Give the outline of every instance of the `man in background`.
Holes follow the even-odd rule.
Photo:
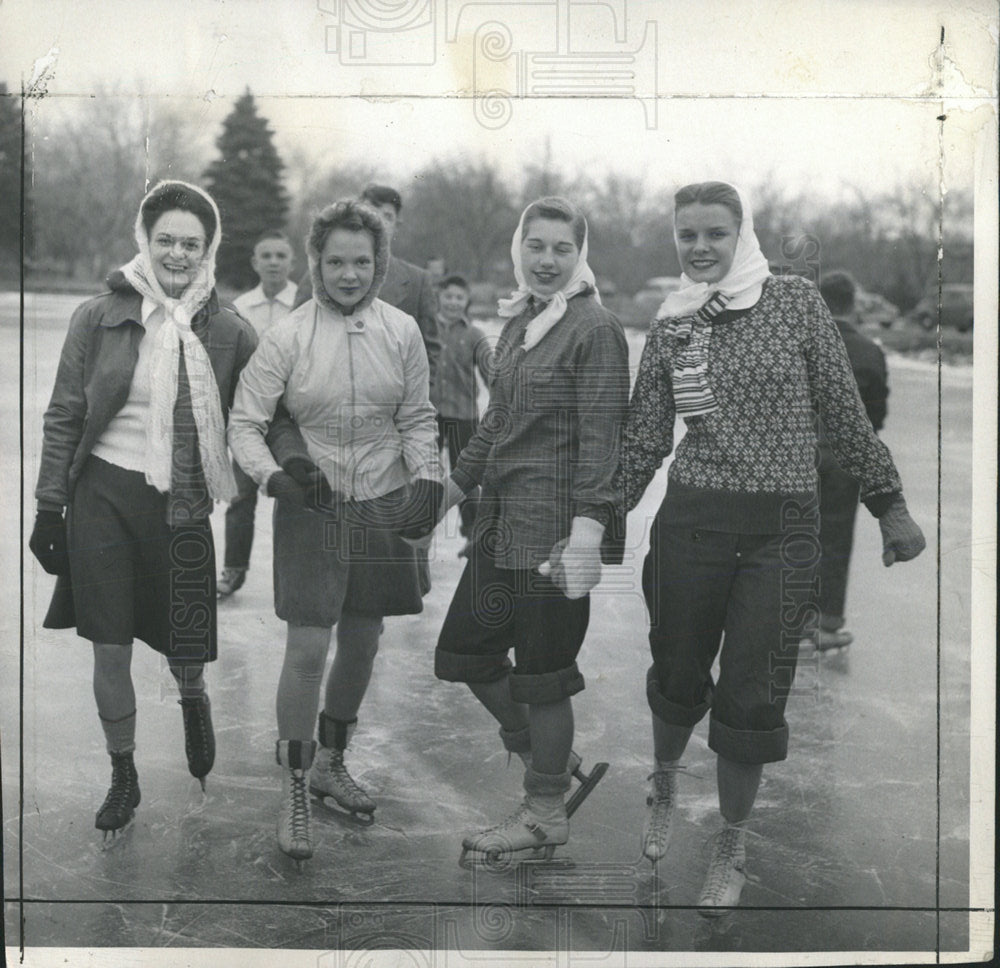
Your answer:
[[[819,624],[812,636],[816,648],[821,651],[843,648],[851,644],[853,636],[844,626],[847,581],[859,495],[859,483],[838,466],[820,425],[818,464],[820,495],[820,539],[822,554],[819,571]],[[873,340],[861,332],[854,321],[856,283],[845,271],[832,271],[824,276],[820,284],[820,291],[842,336],[863,403],[874,430],[881,430],[886,416],[888,391],[886,362],[883,351]]]
[[[413,317],[420,328],[429,363],[431,387],[434,385],[440,348],[436,319],[437,305],[435,292],[430,273],[391,254],[391,242],[401,221],[402,199],[398,191],[390,187],[372,184],[366,187],[360,198],[380,213],[386,226],[386,231],[390,244],[390,259],[386,277],[377,297]],[[295,301],[296,307],[311,298],[312,292],[310,277],[308,271],[299,283]]]

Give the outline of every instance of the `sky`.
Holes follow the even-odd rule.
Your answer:
[[[37,110],[69,111],[99,90],[172,101],[212,138],[235,99],[249,85],[274,130],[279,151],[299,149],[326,165],[342,160],[378,164],[388,176],[410,173],[429,161],[469,154],[490,157],[513,177],[549,145],[554,164],[569,173],[617,171],[642,176],[651,190],[716,176],[750,184],[778,177],[791,189],[835,195],[844,183],[877,192],[901,183],[971,187],[978,143],[995,131],[996,8],[993,4],[866,1],[731,4],[726,0],[524,0],[278,0],[272,3],[190,0],[182,6],[147,1],[7,0],[0,5],[0,45],[10,88],[25,82],[48,94]]]

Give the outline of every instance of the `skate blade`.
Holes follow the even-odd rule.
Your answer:
[[[459,866],[466,870],[488,871],[494,873],[502,873],[519,863],[532,862],[547,862],[553,860],[556,847],[564,845],[548,844],[548,845],[524,847],[518,850],[495,848],[483,851],[463,846],[459,860]]]
[[[609,766],[608,762],[598,762],[589,775],[584,773],[579,766],[573,775],[580,783],[579,787],[572,795],[566,804],[567,818],[571,817],[600,781],[608,770]]]
[[[101,851],[104,852],[111,850],[123,842],[125,835],[133,828],[135,821],[134,814],[122,827],[115,830],[103,830],[103,835],[100,847]]]
[[[315,800],[338,818],[351,821],[357,825],[366,827],[374,824],[374,807],[372,811],[350,810],[344,807],[334,798],[326,795],[316,794],[311,792]]]

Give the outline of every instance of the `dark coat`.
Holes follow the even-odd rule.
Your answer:
[[[34,495],[40,508],[61,509],[69,505],[84,463],[110,422],[126,403],[144,331],[141,321],[142,298],[117,271],[107,278],[110,290],[81,304],[72,316],[62,350],[52,395],[44,417],[44,433],[38,481]],[[240,373],[256,346],[257,338],[252,326],[229,307],[222,307],[214,292],[192,320],[192,330],[205,346],[219,389],[224,420],[228,415]],[[44,626],[52,629],[75,626],[69,577],[60,575]]]

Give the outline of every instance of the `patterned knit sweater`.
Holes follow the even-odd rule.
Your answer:
[[[708,381],[720,406],[713,414],[691,419],[671,467],[664,509],[674,523],[697,525],[706,529],[746,533],[777,533],[785,529],[790,503],[815,504],[817,411],[821,414],[835,455],[842,467],[861,482],[861,496],[873,514],[880,514],[902,485],[888,450],[875,434],[863,407],[841,337],[817,289],[803,278],[770,276],[756,305],[747,311],[725,313],[713,322],[708,359]],[[628,510],[635,507],[662,461],[673,451],[675,412],[671,375],[681,345],[673,319],[656,320],[647,339],[631,401],[619,474]]]

